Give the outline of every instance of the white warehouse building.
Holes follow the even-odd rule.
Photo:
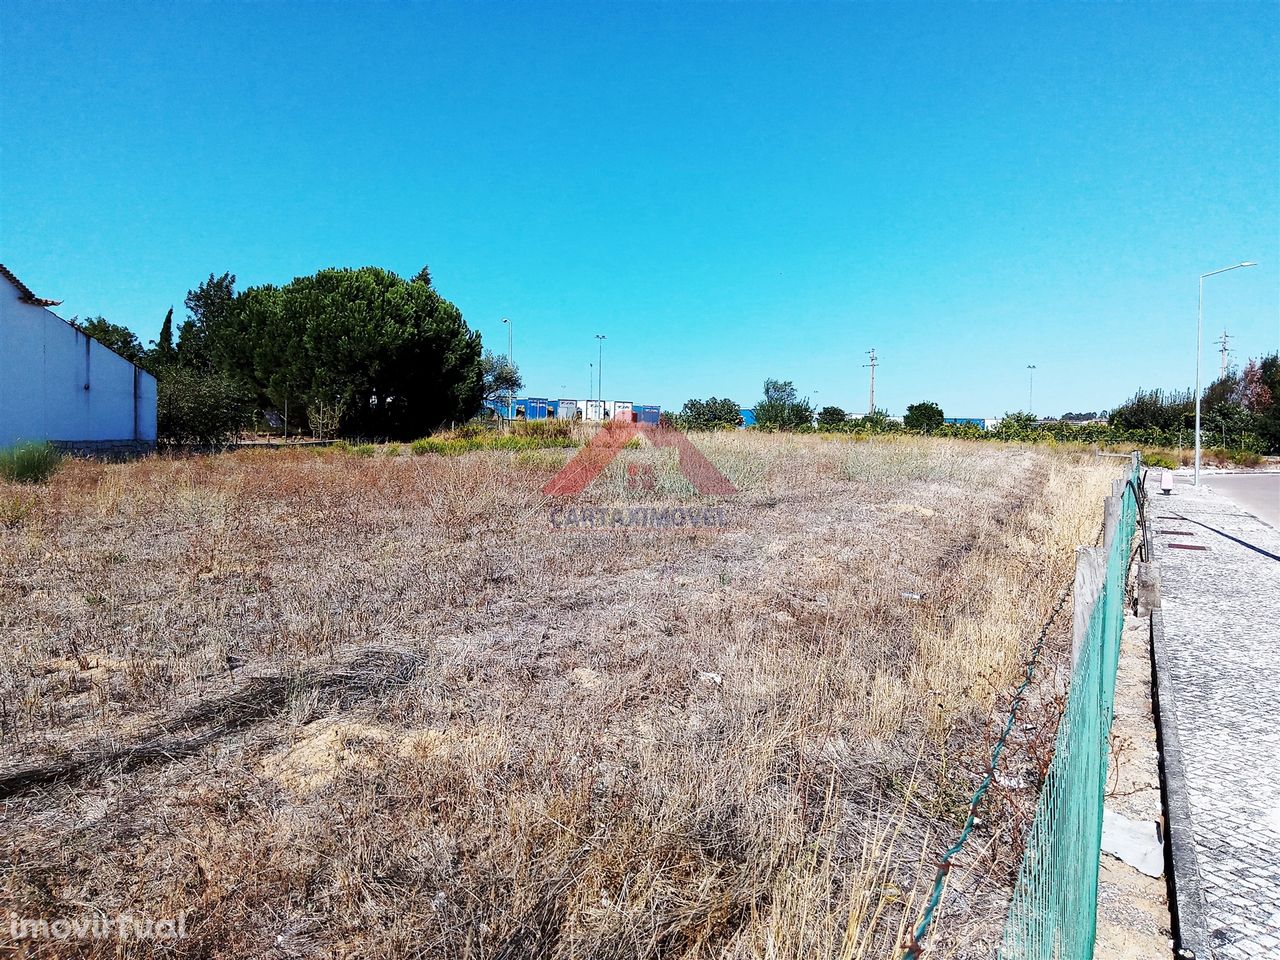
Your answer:
[[[141,453],[154,448],[156,439],[156,382],[153,376],[99,343],[49,310],[60,302],[38,297],[9,270],[0,263],[0,448],[22,441],[49,441],[69,451],[114,457]]]

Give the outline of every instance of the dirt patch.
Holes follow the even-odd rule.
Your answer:
[[[1151,692],[1150,627],[1147,617],[1126,616],[1115,695],[1115,712],[1110,741],[1110,763],[1105,807],[1135,821],[1162,825],[1163,811]],[[1173,947],[1165,877],[1150,877],[1105,851],[1100,862],[1098,925],[1095,952],[1096,960],[1131,960],[1168,956]]]

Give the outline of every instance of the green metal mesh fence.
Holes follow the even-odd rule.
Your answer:
[[[1096,927],[1098,876],[1109,740],[1124,613],[1127,572],[1137,515],[1138,468],[1136,463],[1102,547],[1093,559],[1100,573],[1100,582],[1087,585],[1090,595],[1096,590],[1096,599],[1081,595],[1082,581],[1078,573],[1076,589],[1077,629],[1073,654],[1074,661],[1066,709],[1058,729],[1054,755],[1038,802],[1003,935],[1002,960],[1088,960],[1092,957]]]

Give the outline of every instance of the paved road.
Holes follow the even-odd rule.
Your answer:
[[[1172,709],[1181,742],[1182,764],[1209,944],[1217,960],[1280,956],[1280,735],[1280,532],[1211,488],[1193,488],[1180,477],[1170,498],[1153,491],[1147,504],[1154,531],[1154,552],[1160,568],[1164,641],[1173,696],[1160,712]]]
[[[1202,485],[1207,485],[1210,489],[1227,497],[1245,510],[1266,521],[1280,530],[1280,472],[1268,473],[1240,474],[1202,476]]]

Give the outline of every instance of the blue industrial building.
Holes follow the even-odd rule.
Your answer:
[[[661,418],[661,406],[652,404],[634,404],[628,401],[606,401],[523,397],[509,401],[505,398],[484,401],[483,407],[492,415],[503,420],[529,420],[560,419],[597,421],[607,418],[621,418],[635,422],[656,425]]]

